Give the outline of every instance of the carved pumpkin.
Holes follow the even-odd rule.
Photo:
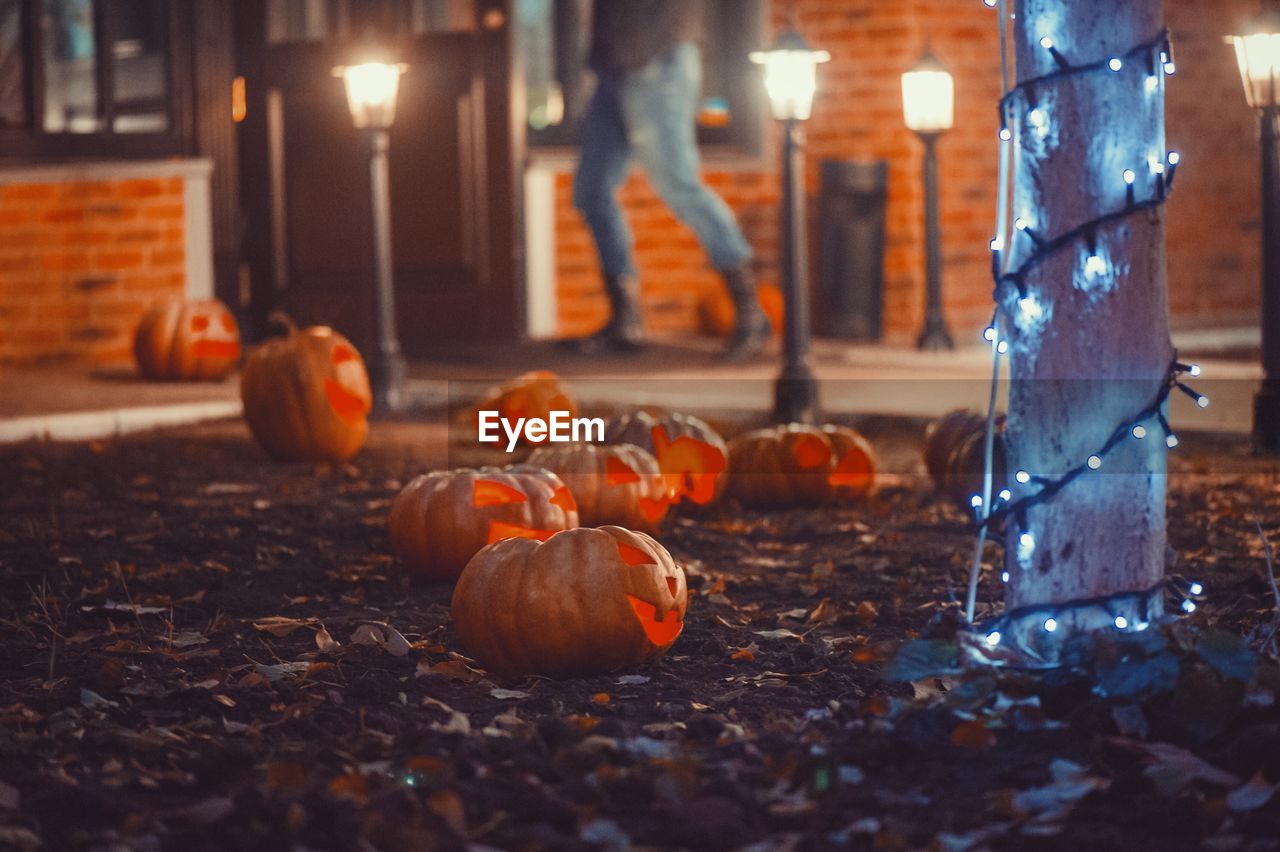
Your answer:
[[[326,326],[299,330],[289,318],[278,315],[272,318],[286,328],[288,336],[267,341],[250,352],[241,375],[241,394],[246,422],[257,440],[271,457],[282,460],[347,460],[363,446],[368,432],[367,416],[371,408],[371,393],[365,365],[357,350],[346,338]]]
[[[924,454],[925,465],[936,487],[962,507],[968,510],[973,495],[981,493],[984,486],[986,417],[968,410],[955,410],[930,424],[925,433]],[[1006,487],[1005,451],[1003,435],[1005,419],[1001,414],[996,421],[995,442],[993,448],[993,493]]]
[[[578,512],[572,493],[555,474],[528,465],[503,469],[489,468],[436,471],[415,478],[403,488],[390,509],[389,528],[392,546],[408,573],[447,582],[456,579],[469,560],[486,545],[512,537],[543,540],[557,532],[578,527]]]
[[[562,479],[573,494],[577,504],[581,523],[586,527],[612,524],[654,532],[668,512],[669,503],[657,460],[649,452],[630,444],[607,446],[588,444],[547,446],[534,451],[528,459],[528,464],[552,471]]]
[[[733,331],[736,315],[735,307],[731,298],[721,287],[708,293],[699,303],[698,307],[700,326],[704,335],[715,337],[728,337]],[[760,303],[771,324],[773,333],[777,335],[781,333],[784,316],[784,298],[780,290],[772,284],[760,284],[758,290]]]
[[[219,380],[229,375],[239,363],[241,352],[240,334],[235,319],[223,303],[215,299],[205,300],[172,299],[155,304],[145,313],[136,330],[134,340],[134,355],[141,374],[150,380]]]
[[[642,411],[613,420],[606,428],[605,442],[609,444],[634,444],[650,452],[656,457],[666,485],[668,501],[673,505],[684,503],[700,506],[710,505],[722,495],[727,481],[728,449],[722,437],[711,427],[699,418],[677,413],[656,417]]]
[[[467,564],[454,591],[451,607],[455,629],[466,651],[487,669],[509,676],[534,675],[561,677],[612,672],[665,654],[681,633],[689,599],[685,576],[666,549],[651,537],[614,526],[561,531],[546,541],[509,540],[484,548]]]
[[[578,417],[578,405],[568,394],[557,375],[549,371],[532,371],[510,380],[498,387],[490,389],[476,405],[477,429],[478,425],[478,412],[484,410],[499,412],[499,416],[513,424],[521,418],[549,420],[552,411],[568,412],[567,417]],[[522,435],[521,444],[540,444],[546,441],[530,441]]]
[[[735,438],[730,444],[730,493],[747,504],[763,506],[812,505],[855,500],[866,496],[874,484],[876,461],[871,445],[857,432],[846,427],[829,425],[820,428],[795,424],[754,431]]]

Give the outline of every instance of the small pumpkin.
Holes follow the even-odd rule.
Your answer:
[[[478,432],[478,411],[497,411],[501,418],[513,424],[520,419],[534,419],[549,420],[552,412],[566,412],[569,418],[578,417],[578,406],[555,373],[543,370],[523,374],[487,391],[475,407],[476,425]],[[521,444],[544,444],[546,440],[530,441],[522,433]]]
[[[148,379],[173,381],[220,380],[229,375],[239,363],[241,354],[241,339],[236,321],[225,305],[216,299],[194,300],[176,298],[159,302],[151,307],[140,320],[134,335],[134,356],[140,372]]]
[[[572,491],[578,507],[580,522],[585,526],[615,525],[655,532],[668,512],[666,489],[657,460],[646,450],[631,444],[612,445],[571,444],[542,447],[534,451],[527,460],[529,465],[545,468],[557,474]]]
[[[634,444],[652,453],[657,460],[666,485],[668,501],[673,505],[684,503],[700,506],[711,505],[722,495],[728,479],[728,448],[723,438],[703,420],[693,416],[674,413],[655,417],[647,412],[642,411],[610,421],[605,431],[605,444]]]
[[[390,508],[389,529],[392,546],[407,572],[440,581],[454,581],[471,558],[486,545],[512,537],[545,539],[557,532],[578,527],[578,512],[572,493],[555,474],[529,465],[499,469],[493,467],[432,472],[415,478],[403,488]]]
[[[697,304],[701,331],[705,336],[726,338],[733,332],[736,316],[736,311],[732,300],[723,289],[718,288],[710,292]],[[784,298],[780,290],[772,284],[760,284],[758,290],[759,300],[762,308],[769,319],[774,334],[779,335],[782,330],[784,315]]]
[[[970,410],[954,410],[928,426],[925,433],[924,458],[926,467],[937,488],[963,508],[968,509],[973,495],[981,493],[984,487],[986,417]],[[1001,415],[997,417],[993,449],[993,491],[997,492],[1006,486],[1007,476],[1003,433],[1005,418]]]
[[[681,633],[689,601],[685,574],[664,547],[648,535],[614,526],[563,531],[542,542],[523,539],[506,540],[484,548],[469,561],[455,588],[452,600],[453,625],[466,651],[486,668],[507,676],[541,675],[555,678],[613,672],[665,654]]]
[[[864,498],[874,486],[876,459],[872,447],[858,432],[843,426],[829,425],[818,428],[797,423],[753,431],[737,437],[730,444],[730,494],[750,505],[764,506],[813,505],[832,502],[844,502]]]
[[[363,446],[368,432],[367,418],[373,402],[366,367],[357,350],[345,337],[327,327],[312,327],[301,330],[288,318],[278,314],[272,319],[286,329],[287,336],[267,341],[250,352],[241,375],[241,393],[245,419],[253,435],[271,457],[281,460],[347,460]]]

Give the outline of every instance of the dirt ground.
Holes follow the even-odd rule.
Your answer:
[[[385,525],[389,504],[403,481],[444,462],[444,428],[426,424],[379,424],[368,447],[349,465],[278,465],[265,459],[239,423],[223,423],[91,444],[29,445],[0,452],[0,847],[59,849],[760,849],[1275,849],[1280,842],[1280,723],[1272,661],[1234,645],[1230,664],[1209,653],[1206,626],[1262,641],[1275,612],[1255,519],[1280,542],[1280,465],[1253,461],[1241,441],[1187,435],[1173,463],[1169,517],[1173,571],[1205,582],[1207,598],[1150,659],[1173,659],[1171,680],[1100,693],[1097,679],[1070,672],[1038,677],[986,674],[888,683],[884,663],[899,644],[946,621],[962,592],[972,540],[968,520],[929,487],[918,461],[921,425],[874,421],[866,426],[887,471],[873,501],[853,507],[761,513],[726,504],[708,516],[675,518],[662,539],[686,568],[692,593],[685,631],[667,658],[629,672],[565,682],[495,680],[465,659],[449,624],[450,588],[407,582],[390,553]],[[998,600],[998,572],[987,572],[983,601]]]

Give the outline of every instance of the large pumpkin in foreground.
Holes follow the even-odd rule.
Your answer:
[[[488,669],[509,676],[536,675],[555,677],[609,673],[665,654],[682,631],[688,602],[685,574],[664,547],[647,535],[612,526],[581,528],[556,534],[546,541],[509,540],[484,548],[468,563],[453,592],[452,611],[455,630],[467,652]]]
[[[819,428],[796,423],[751,432],[737,437],[730,444],[730,494],[750,505],[765,506],[810,505],[854,500],[867,496],[874,484],[876,461],[872,447],[859,433],[846,427],[829,425]]]
[[[239,363],[241,354],[241,339],[235,319],[223,303],[215,299],[203,300],[188,300],[177,298],[158,302],[144,314],[135,332],[133,353],[142,376],[152,380],[186,381],[197,380],[219,380],[229,375]]]
[[[405,486],[394,501],[388,521],[392,546],[407,572],[440,581],[454,581],[471,558],[486,545],[509,538],[545,539],[557,532],[579,526],[577,508],[571,492],[555,474],[527,465],[503,469],[489,468],[436,471],[417,477]]]
[[[675,413],[655,417],[647,412],[641,411],[611,421],[606,428],[605,442],[609,444],[633,444],[647,450],[656,457],[666,485],[668,498],[672,505],[683,503],[705,506],[715,502],[722,494],[727,482],[728,448],[723,438],[708,424],[697,417]]]
[[[369,380],[363,360],[353,345],[342,335],[325,326],[298,330],[292,321],[277,315],[276,320],[287,328],[287,336],[267,341],[250,352],[241,375],[241,392],[245,420],[256,439],[272,457],[281,460],[347,460],[363,446],[368,432],[367,418],[372,402]]]
[[[648,452],[634,445],[561,444],[538,448],[526,460],[529,465],[547,469],[558,475],[574,495],[581,523],[585,526],[616,525],[652,532],[656,530],[667,513],[669,503],[657,460]]]

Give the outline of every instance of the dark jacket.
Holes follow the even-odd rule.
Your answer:
[[[703,0],[595,0],[593,11],[593,35],[589,66],[598,73],[612,73],[638,71],[654,59],[670,53],[678,43],[698,41],[703,14]]]

